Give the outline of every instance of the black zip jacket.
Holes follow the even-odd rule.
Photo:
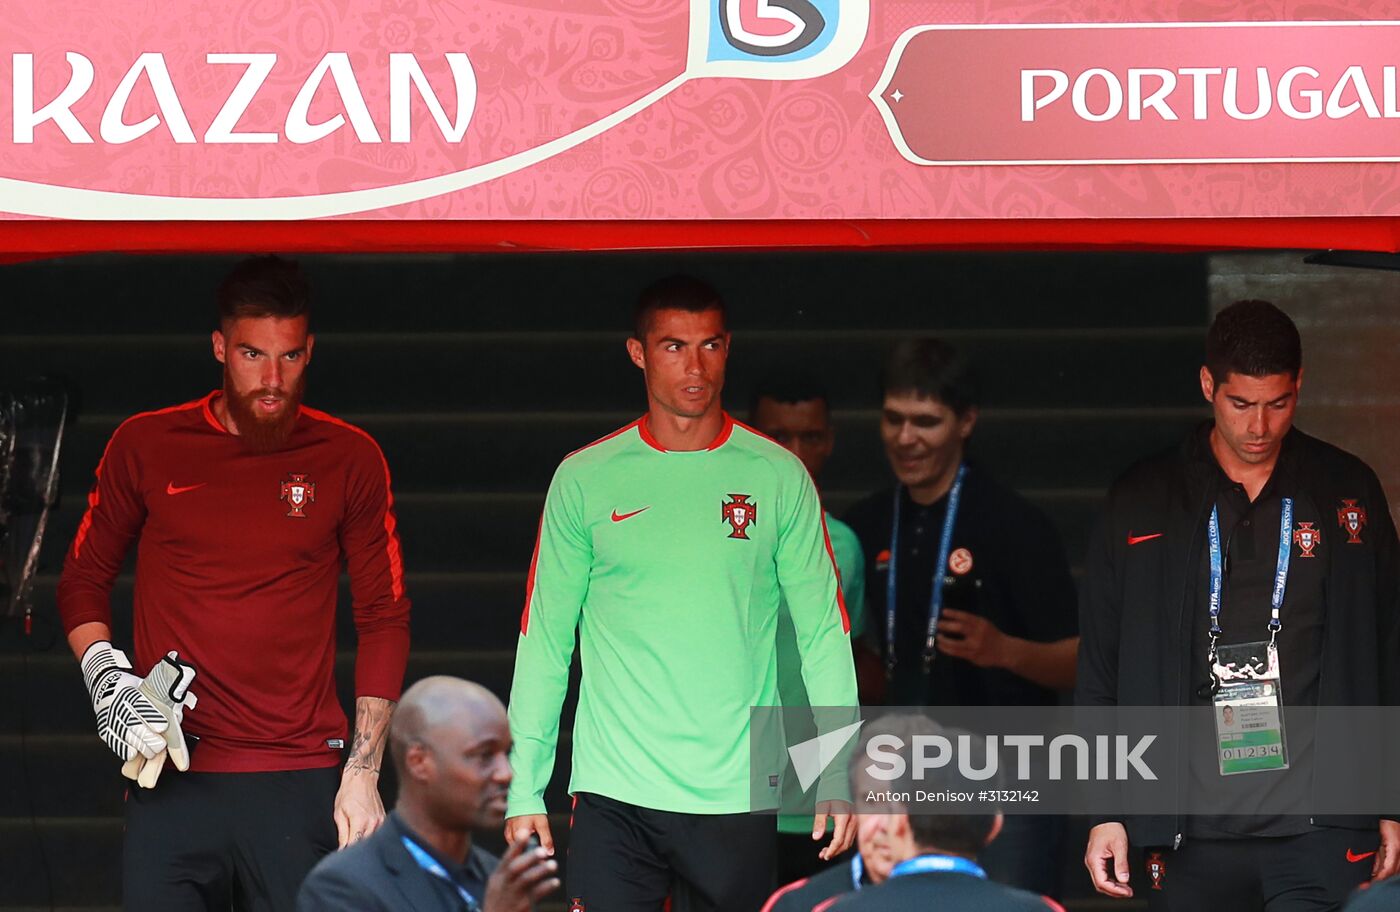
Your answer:
[[[1091,541],[1081,593],[1076,703],[1089,706],[1188,706],[1196,684],[1190,676],[1192,609],[1206,551],[1206,526],[1223,477],[1215,466],[1198,457],[1205,435],[1197,431],[1180,446],[1136,464],[1114,483]],[[1328,548],[1318,706],[1394,706],[1400,702],[1400,547],[1384,493],[1374,472],[1358,458],[1294,428],[1286,439],[1302,490],[1284,493],[1311,500],[1323,511],[1336,508],[1346,498],[1358,498],[1368,513],[1362,544]],[[1094,824],[1116,819],[1125,824],[1131,843],[1140,846],[1179,844],[1183,821],[1180,815],[1095,818]],[[1380,817],[1400,819],[1400,803],[1390,796],[1394,774],[1378,780],[1375,816],[1314,816],[1311,824],[1374,829]],[[1313,779],[1329,771],[1352,769],[1343,737],[1323,738],[1319,729]],[[1184,737],[1177,737],[1176,781],[1185,782]],[[1163,532],[1150,546],[1129,546],[1129,537]],[[1331,524],[1332,541],[1342,541],[1341,528]]]

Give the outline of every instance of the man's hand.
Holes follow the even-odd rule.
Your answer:
[[[1128,837],[1122,823],[1111,822],[1097,825],[1090,830],[1084,861],[1096,890],[1105,895],[1116,898],[1130,898],[1133,894],[1129,881]]]
[[[1008,653],[1008,641],[1012,639],[991,622],[982,616],[954,609],[944,609],[938,624],[937,649],[947,655],[967,660],[980,667],[998,667],[1006,661]]]
[[[830,843],[819,852],[819,858],[824,861],[830,861],[848,850],[854,841],[857,828],[855,818],[852,812],[852,805],[848,802],[836,800],[825,800],[817,803],[812,835],[813,841],[820,841],[826,832],[828,817],[833,821],[833,834]]]
[[[1372,882],[1379,881],[1395,875],[1400,869],[1400,822],[1388,819],[1380,819],[1379,824],[1380,840],[1372,871]]]
[[[102,640],[91,644],[82,656],[81,666],[91,698],[100,737],[125,762],[139,755],[151,760],[167,746],[163,735],[167,724],[164,716],[141,691],[142,680],[131,673],[132,665],[123,652],[112,647],[110,642]]]
[[[166,746],[150,760],[140,753],[129,759],[122,767],[123,775],[137,782],[139,786],[148,789],[154,787],[168,758],[181,772],[189,769],[189,751],[182,729],[183,711],[196,708],[198,698],[189,690],[196,674],[193,666],[179,660],[177,651],[171,651],[153,667],[141,684],[140,691],[165,718],[167,725],[163,735]]]
[[[504,833],[507,843],[513,845],[527,841],[532,834],[537,835],[541,847],[548,856],[553,856],[555,848],[547,815],[536,814],[511,817],[506,820]]]
[[[528,837],[511,843],[496,869],[487,882],[482,912],[530,912],[535,902],[560,887],[560,881],[555,875],[559,866],[542,847],[530,848]],[[512,820],[526,820],[531,818],[523,817]],[[547,822],[544,827],[548,831]]]
[[[334,817],[338,834],[338,849],[357,842],[374,832],[384,821],[385,813],[378,787],[378,772],[358,771],[347,767],[342,776],[342,781],[334,802]]]
[[[374,832],[384,821],[385,813],[378,789],[379,775],[394,703],[384,698],[361,696],[356,698],[356,713],[352,745],[346,760],[341,783],[334,804],[334,817],[338,834],[338,849],[357,842]]]

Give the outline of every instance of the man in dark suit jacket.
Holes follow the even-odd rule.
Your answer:
[[[382,827],[369,838],[323,859],[304,881],[297,899],[297,912],[528,912],[533,902],[558,888],[557,863],[525,841],[510,846],[502,860],[472,844],[471,830],[503,826],[506,792],[512,776],[507,757],[511,744],[504,707],[493,694],[476,684],[440,675],[424,679],[405,692],[391,722],[390,748],[400,787],[397,805]]]

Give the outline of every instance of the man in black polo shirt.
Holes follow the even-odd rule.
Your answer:
[[[511,745],[505,709],[494,695],[475,683],[437,675],[418,682],[403,694],[390,726],[390,748],[400,789],[396,808],[372,836],[322,860],[304,880],[296,902],[298,912],[530,912],[534,902],[558,888],[557,863],[541,849],[523,840],[509,847],[501,860],[472,843],[472,829],[498,829],[504,821],[506,791],[512,778],[507,756]]]
[[[1183,777],[1188,806],[1210,803],[1212,815],[1129,817],[1101,822],[1091,830],[1084,860],[1097,890],[1112,897],[1132,896],[1126,851],[1130,842],[1145,849],[1148,908],[1156,910],[1255,909],[1334,909],[1366,878],[1386,878],[1400,866],[1400,823],[1375,816],[1328,817],[1308,812],[1313,769],[1332,769],[1347,744],[1314,739],[1306,726],[1287,732],[1259,712],[1261,702],[1284,707],[1392,705],[1400,694],[1400,614],[1396,532],[1377,476],[1359,459],[1291,427],[1302,377],[1301,341],[1291,319],[1266,301],[1242,301],[1223,309],[1209,329],[1199,383],[1215,418],[1189,435],[1182,446],[1139,463],[1115,483],[1090,551],[1086,572],[1077,701],[1092,706],[1198,706],[1211,709],[1214,730],[1187,729]],[[1256,737],[1269,751],[1244,766],[1228,750],[1250,711]]]
[[[978,418],[978,395],[970,364],[948,344],[932,338],[901,342],[888,357],[882,376],[881,437],[897,484],[854,505],[844,517],[861,541],[866,565],[867,628],[886,670],[886,705],[1036,706],[1057,704],[1059,692],[1073,687],[1077,643],[1076,592],[1058,532],[1045,514],[993,479],[963,454]],[[1062,817],[1016,815],[1008,818],[1001,839],[982,857],[992,878],[1039,893],[1058,894]]]

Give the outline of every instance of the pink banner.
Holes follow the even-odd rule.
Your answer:
[[[1400,22],[1322,23],[1291,22],[1158,25],[929,26],[910,30],[899,39],[872,98],[882,110],[897,146],[907,159],[918,164],[1047,164],[1400,161],[1396,47],[1400,45]]]
[[[1323,216],[1400,214],[1400,150],[1395,48],[1400,26],[1379,17],[1371,0],[1339,0],[1305,11],[1329,22],[1293,22],[1284,0],[1138,0],[1105,6],[1038,0],[1000,4],[891,0],[93,0],[0,6],[0,217],[139,220],[462,219],[850,219]]]

